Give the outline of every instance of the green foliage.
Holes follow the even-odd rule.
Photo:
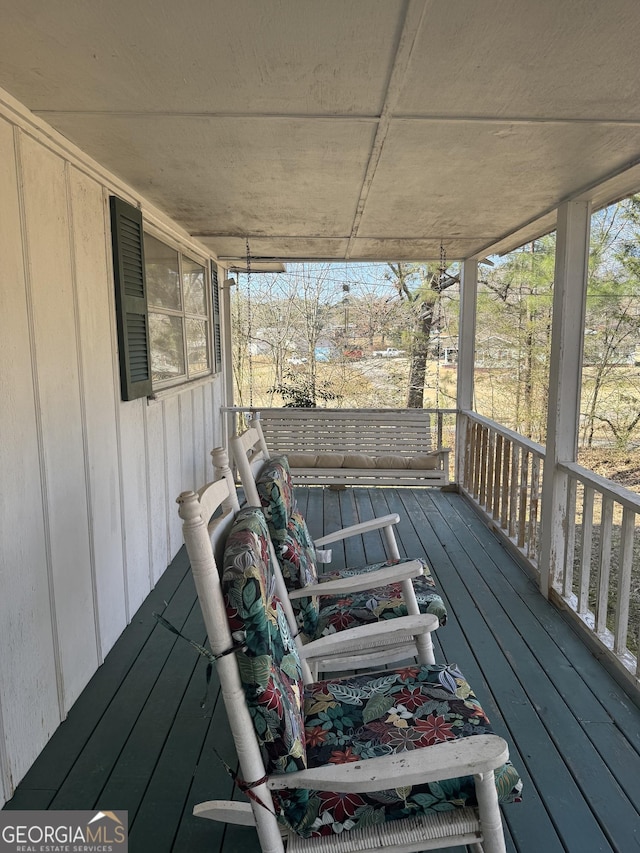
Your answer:
[[[300,372],[295,373],[290,370],[284,370],[283,381],[269,389],[267,393],[272,394],[280,394],[285,401],[284,407],[301,408],[312,408],[317,406],[318,400],[327,401],[340,399],[338,395],[330,390],[325,383],[318,384],[313,377],[306,373]]]

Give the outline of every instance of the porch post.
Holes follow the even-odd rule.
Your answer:
[[[476,316],[478,269],[477,259],[466,259],[462,265],[459,325],[457,383],[457,410],[455,468],[455,483],[462,484],[464,479],[466,448],[467,416],[460,412],[473,409]]]
[[[540,567],[540,590],[547,597],[563,564],[565,548],[565,527],[567,508],[567,477],[558,471],[557,463],[576,461],[580,405],[591,209],[590,202],[577,201],[564,203],[558,209],[554,286],[546,451],[543,473]]]

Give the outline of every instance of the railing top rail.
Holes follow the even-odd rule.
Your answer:
[[[520,434],[503,426],[492,420],[476,413],[470,410],[463,410],[462,413],[474,421],[483,425],[538,456],[544,459],[546,454],[545,448],[541,445],[528,439]]]
[[[640,495],[575,463],[558,463],[559,468],[584,484],[605,495],[623,506],[627,507],[635,512],[640,514]]]
[[[425,411],[430,413],[453,414],[457,414],[458,410],[455,408],[427,408],[414,410],[395,407],[391,408],[369,407],[356,408],[354,407],[342,409],[332,408],[316,407],[308,409],[298,409],[291,407],[277,407],[257,406],[222,406],[220,411],[233,413],[248,412],[278,412],[289,413],[299,411],[311,412],[315,411],[320,412],[325,411],[342,412],[346,413],[352,411],[392,413],[395,412]]]

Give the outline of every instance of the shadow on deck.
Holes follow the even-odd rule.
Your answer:
[[[308,487],[297,494],[314,535],[394,510],[402,517],[397,531],[401,550],[409,556],[427,555],[449,608],[450,620],[436,637],[436,661],[457,663],[472,684],[496,730],[506,738],[525,785],[523,803],[504,807],[508,850],[523,853],[583,853],[640,851],[640,710],[598,662],[558,611],[548,603],[461,496],[433,489],[355,488],[342,491]],[[227,853],[260,851],[254,831],[193,818],[191,812],[195,802],[232,796],[233,786],[217,755],[233,763],[233,748],[214,673],[203,710],[201,703],[205,690],[205,662],[189,645],[157,625],[152,612],[161,612],[188,636],[202,643],[204,630],[183,548],[134,618],[5,808],[12,809],[124,809],[129,811],[130,849],[134,853]],[[385,559],[381,539],[370,536],[334,549],[332,568]]]

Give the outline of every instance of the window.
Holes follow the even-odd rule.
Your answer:
[[[211,343],[211,311],[207,285],[207,269],[205,265],[145,233],[144,244],[151,353],[152,378],[154,386],[173,382],[177,379],[191,379],[212,372]]]
[[[166,387],[221,371],[221,356],[218,283],[215,261],[208,263],[184,253],[143,231],[140,211],[113,196],[111,200],[113,245],[121,371],[122,398],[127,400],[150,394],[153,389]]]

